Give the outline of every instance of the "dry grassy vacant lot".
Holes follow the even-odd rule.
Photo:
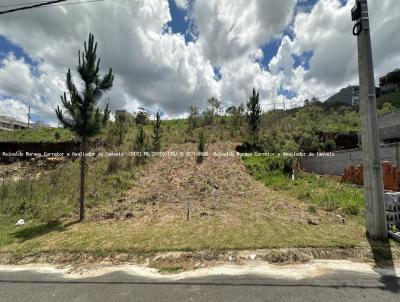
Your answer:
[[[168,157],[156,159],[143,170],[130,189],[110,203],[88,209],[88,220],[81,224],[73,224],[74,218],[68,221],[46,225],[33,221],[22,227],[16,227],[14,218],[3,218],[0,227],[0,253],[56,253],[61,252],[84,253],[139,253],[171,251],[226,250],[289,247],[369,247],[365,236],[362,216],[347,215],[338,210],[328,210],[299,199],[288,190],[279,190],[268,187],[250,175],[241,159],[237,157],[217,157],[209,156],[201,165],[197,164],[195,158],[186,157],[182,158]],[[232,151],[235,145],[230,143],[216,143],[209,146],[209,152],[220,151]],[[193,144],[174,145],[169,150],[178,151],[195,151],[196,146]],[[187,202],[191,203],[190,220],[186,220]],[[337,193],[340,194],[341,185],[337,182]]]

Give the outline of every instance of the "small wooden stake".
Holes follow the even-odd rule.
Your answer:
[[[190,202],[187,202],[187,220],[188,222],[190,217],[190,213],[191,203]]]

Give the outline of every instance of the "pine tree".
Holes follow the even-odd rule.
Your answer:
[[[198,126],[199,112],[198,108],[194,106],[192,106],[189,108],[188,125],[188,132],[191,133],[191,131],[195,129]]]
[[[253,147],[255,146],[258,140],[259,124],[260,126],[261,116],[262,110],[259,101],[259,92],[257,92],[253,87],[253,92],[249,99],[248,103],[247,104],[247,122],[249,127],[250,133],[251,143]]]
[[[205,157],[204,152],[205,154],[207,146],[206,143],[206,139],[204,134],[202,131],[199,133],[198,144],[198,150],[199,156],[198,154],[197,161],[198,163],[202,163]]]
[[[144,161],[144,154],[146,147],[146,142],[147,138],[146,133],[143,128],[143,126],[140,126],[139,130],[136,136],[135,142],[135,146],[134,146],[136,150],[134,150],[141,153],[141,155],[137,157],[136,158],[136,164],[139,165],[143,163]]]
[[[118,146],[122,145],[124,141],[124,138],[128,130],[128,126],[129,120],[128,115],[124,113],[120,113],[116,115],[115,120],[115,131],[117,135],[118,140],[117,143]]]
[[[110,115],[110,111],[107,105],[102,114],[97,106],[98,102],[104,92],[112,88],[114,77],[111,69],[104,77],[100,78],[99,73],[100,67],[100,59],[97,59],[96,50],[97,52],[97,43],[95,43],[93,34],[89,34],[89,38],[88,43],[84,42],[84,51],[81,56],[80,50],[78,54],[79,62],[77,70],[84,84],[83,92],[79,92],[72,80],[71,70],[68,70],[66,84],[69,98],[66,93],[61,98],[62,104],[70,116],[66,118],[58,105],[56,111],[57,117],[64,127],[74,132],[81,139],[80,181],[80,212],[79,221],[85,220],[85,209],[84,204],[86,164],[85,156],[88,140],[99,133],[102,127],[106,125]]]
[[[161,118],[160,111],[158,111],[156,115],[156,119],[155,124],[153,129],[153,133],[152,137],[153,141],[153,148],[155,152],[159,152],[161,149],[162,127],[161,129]]]

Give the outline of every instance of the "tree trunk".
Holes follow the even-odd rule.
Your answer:
[[[82,221],[85,219],[84,196],[85,198],[85,179],[86,159],[85,155],[86,149],[86,139],[87,138],[83,137],[81,143],[81,152],[80,173],[80,212],[79,221],[83,222]]]

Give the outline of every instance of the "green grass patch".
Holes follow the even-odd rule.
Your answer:
[[[53,171],[43,173],[39,176],[32,176],[24,177],[18,180],[6,178],[0,179],[0,213],[13,217],[17,216],[26,219],[37,219],[46,222],[53,222],[65,216],[78,209],[79,193],[79,179],[80,165],[79,160],[65,162]],[[103,203],[108,202],[129,188],[134,178],[134,171],[121,168],[111,175],[107,174],[109,158],[102,158],[88,161],[89,167],[86,180],[86,206],[90,208]]]
[[[62,142],[65,141],[71,141],[75,139],[73,133],[68,130],[61,128],[39,128],[35,129],[31,129],[8,131],[0,131],[0,141],[5,142],[20,142],[24,143],[33,142],[57,142],[56,137],[56,133],[60,133],[60,138],[58,141]]]
[[[323,224],[316,226],[306,224],[268,223],[257,223],[245,220],[235,225],[221,223],[218,219],[207,221],[202,221],[187,223],[182,217],[182,221],[144,225],[128,222],[90,222],[68,226],[52,225],[39,226],[35,224],[18,227],[9,224],[4,227],[5,232],[0,235],[4,237],[1,241],[0,252],[25,254],[36,253],[91,253],[95,254],[130,253],[146,253],[176,251],[226,250],[239,250],[265,248],[300,247],[350,247],[368,245],[364,235],[365,231],[359,219],[353,219],[345,224]]]
[[[400,108],[400,92],[391,92],[393,93],[386,94],[381,96],[377,98],[377,105],[379,109],[381,109],[385,103],[389,103],[395,108]]]
[[[295,180],[292,180],[290,174],[285,174],[282,168],[287,164],[287,159],[281,158],[255,157],[245,157],[244,160],[246,166],[254,177],[265,184],[265,185],[294,197],[313,206],[321,208],[328,211],[338,211],[350,215],[363,215],[364,209],[364,199],[362,189],[348,184],[342,184],[335,180],[309,173],[301,172],[297,175]],[[312,211],[312,207],[309,209]]]

